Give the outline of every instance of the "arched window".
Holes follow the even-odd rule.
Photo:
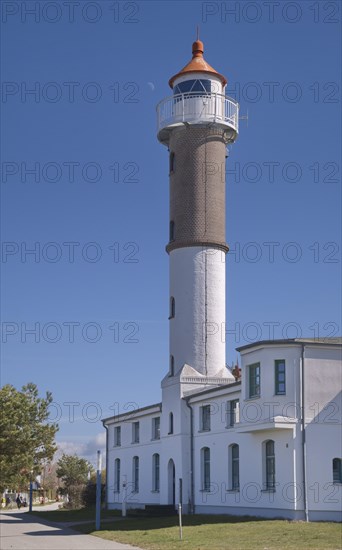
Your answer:
[[[333,464],[333,483],[339,484],[342,483],[342,459],[340,458],[334,458],[332,462]]]
[[[265,451],[264,450],[265,457],[264,461],[265,467],[265,489],[271,491],[275,490],[275,445],[273,440],[269,440],[264,443],[264,447]]]
[[[169,319],[171,319],[175,317],[175,299],[172,295],[170,298],[170,314]]]
[[[133,488],[133,492],[138,493],[139,491],[139,458],[138,456],[134,456],[133,458],[132,465],[132,472]]]
[[[169,376],[173,376],[174,374],[174,356],[172,355],[170,355],[170,359],[169,372]]]
[[[207,446],[201,449],[201,450],[202,482],[202,490],[205,491],[210,491],[210,450]]]
[[[168,435],[173,434],[174,429],[173,418],[173,414],[171,411],[169,414],[169,428]]]
[[[160,482],[160,455],[156,453],[157,454],[153,454],[152,459],[152,490],[158,492],[159,492]]]
[[[114,464],[114,491],[116,492],[120,492],[120,459],[116,458]]]
[[[235,444],[231,444],[229,450],[230,467],[229,476],[229,486],[231,490],[238,491],[240,486],[239,479],[239,445]]]
[[[175,225],[173,220],[171,220],[170,223],[169,238],[170,242],[175,240]]]

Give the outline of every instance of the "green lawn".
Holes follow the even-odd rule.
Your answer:
[[[198,515],[184,517],[183,540],[179,540],[177,517],[159,518],[130,518],[113,522],[108,530],[108,524],[104,523],[100,532],[94,532],[94,524],[80,525],[73,527],[81,532],[93,534],[102,538],[135,545],[147,550],[171,550],[183,548],[187,550],[220,550],[239,549],[243,550],[306,549],[329,549],[340,550],[342,541],[341,524],[320,522],[309,523],[301,522],[291,522],[283,520],[262,520],[258,518],[242,518],[223,516]]]

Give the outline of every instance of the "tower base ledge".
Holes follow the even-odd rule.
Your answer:
[[[211,388],[230,384],[235,382],[235,378],[226,367],[219,370],[215,375],[207,376],[200,373],[187,364],[185,364],[180,374],[180,382],[182,386],[182,396],[183,396],[199,392]]]

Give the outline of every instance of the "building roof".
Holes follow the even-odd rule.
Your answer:
[[[206,62],[203,56],[204,48],[203,42],[197,39],[192,46],[192,58],[188,64],[179,72],[175,75],[170,78],[169,83],[170,87],[173,88],[174,81],[179,77],[185,74],[202,72],[210,75],[218,77],[221,81],[224,87],[227,83],[227,79],[223,75],[219,73],[212,67]]]
[[[141,415],[139,414],[144,413],[148,414],[149,409],[151,409],[151,413],[153,413],[152,409],[160,408],[158,409],[161,410],[162,406],[161,402],[158,403],[150,405],[140,408],[129,411],[116,415],[102,419],[102,423],[104,424],[109,421],[113,421],[115,422],[119,420],[121,421],[128,417],[131,417],[135,415]]]
[[[238,388],[241,384],[241,380],[233,382],[229,384],[222,385],[214,387],[197,391],[195,391],[192,393],[189,392],[185,397],[186,400],[190,400],[199,396],[210,393],[218,392],[222,390],[227,390],[233,388],[238,389]]]
[[[297,344],[312,345],[316,345],[323,346],[321,345],[338,346],[342,346],[342,337],[333,337],[331,338],[327,337],[325,338],[299,338],[287,339],[265,340],[258,341],[235,348],[239,352],[255,347],[259,346],[282,345],[293,345]]]

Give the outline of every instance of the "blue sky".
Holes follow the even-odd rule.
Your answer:
[[[60,422],[58,440],[64,450],[77,451],[93,460],[105,437],[98,418],[160,401],[160,381],[168,367],[168,258],[165,250],[168,234],[168,150],[157,142],[155,105],[170,94],[167,80],[189,61],[197,24],[205,47],[205,59],[228,78],[228,94],[239,100],[245,120],[240,121],[240,137],[230,149],[227,165],[227,240],[231,248],[227,263],[227,362],[236,360],[236,347],[257,339],[341,334],[340,296],[341,264],[340,120],[341,8],[340,2],[84,2],[2,2],[2,146],[1,150],[2,226],[2,349],[1,384],[10,383],[18,387],[30,380],[53,393],[55,405],[50,414]]]

